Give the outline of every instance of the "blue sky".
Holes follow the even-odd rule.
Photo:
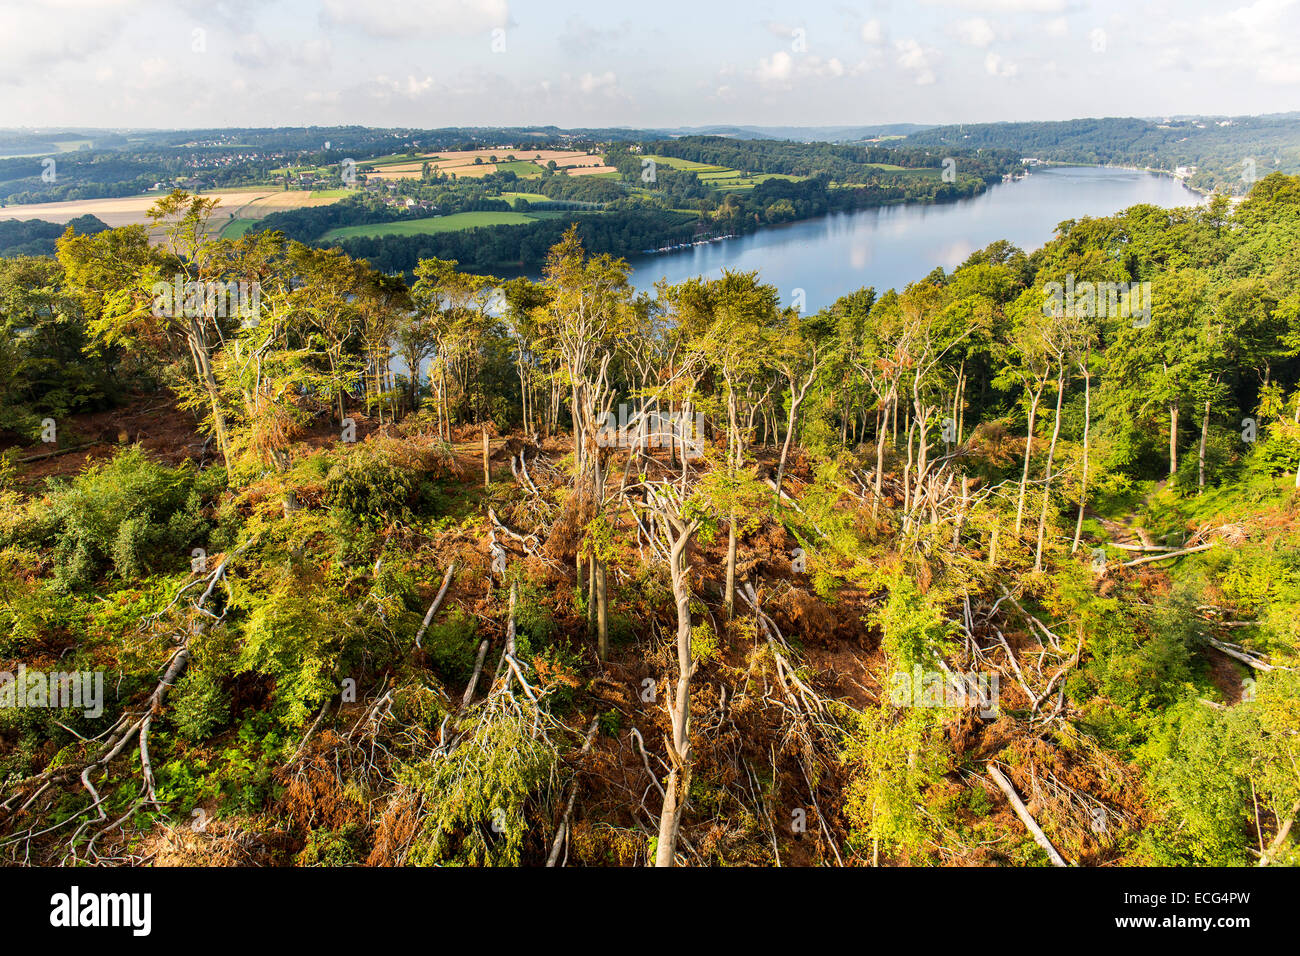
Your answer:
[[[865,2],[720,3],[714,0],[635,2],[572,0],[23,0],[0,0],[0,126],[76,125],[174,127],[361,124],[375,126],[524,125],[596,126],[811,125],[981,121],[1186,113],[1259,113],[1300,109],[1300,59],[1291,45],[1300,37],[1300,0],[1112,2],[1061,0],[872,0]]]

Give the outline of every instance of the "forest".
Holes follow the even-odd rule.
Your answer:
[[[398,210],[364,194],[324,207],[295,209],[266,216],[255,228],[319,246],[336,247],[384,271],[410,274],[422,258],[454,259],[468,272],[539,273],[549,251],[571,222],[577,222],[584,246],[590,252],[625,257],[703,237],[746,234],[768,226],[844,211],[904,202],[947,203],[975,195],[1021,165],[1011,153],[953,150],[953,157],[939,158],[927,150],[870,149],[777,141],[738,141],[715,137],[688,137],[677,140],[614,144],[604,158],[619,171],[618,179],[565,175],[544,169],[540,178],[522,180],[513,172],[499,171],[473,179],[456,179],[430,170],[420,179],[398,180],[393,193],[431,204],[437,216],[466,211],[514,208],[501,194],[521,189],[535,190],[550,201],[524,208],[547,216],[549,221],[416,235],[337,239],[324,237],[334,227],[425,216],[430,212]],[[643,158],[657,151],[662,155],[726,166],[748,174],[778,174],[741,189],[714,188],[695,172],[657,165],[653,181],[643,182]],[[582,215],[551,218],[553,212],[573,208],[577,203]],[[944,160],[953,164],[950,181],[941,175]]]
[[[619,239],[580,214],[527,227],[544,246],[539,279],[488,275],[471,247],[411,246],[409,266],[360,243],[322,249],[272,229],[213,239],[214,201],[176,190],[153,207],[160,245],[143,225],[61,235],[53,255],[0,259],[0,860],[8,864],[630,866],[1228,866],[1297,864],[1300,753],[1300,177],[1272,173],[1236,204],[1223,194],[1194,209],[1136,206],[1112,216],[1067,221],[1032,255],[1002,240],[898,289],[856,289],[816,314],[785,307],[760,274],[733,271],[634,293]],[[826,194],[828,168],[758,185],[736,206]],[[679,142],[680,153],[731,165],[723,144]]]
[[[914,147],[1011,149],[1021,156],[1068,163],[1121,165],[1175,172],[1178,167],[1191,167],[1188,184],[1205,192],[1220,190],[1238,194],[1247,193],[1255,182],[1272,172],[1300,172],[1300,116],[1291,113],[1267,116],[1223,117],[1211,116],[1156,119],[1116,118],[977,124],[937,127],[910,134],[903,142]]]

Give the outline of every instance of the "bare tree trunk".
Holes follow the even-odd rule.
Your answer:
[[[1198,489],[1204,489],[1206,481],[1206,460],[1207,438],[1210,415],[1211,402],[1208,398],[1205,403],[1198,455]]]
[[[964,371],[964,359],[957,389],[957,412],[955,416],[957,432],[956,436],[958,446],[964,442],[964,425],[966,405],[965,396],[967,378]]]
[[[670,772],[665,788],[665,797],[660,819],[654,867],[670,867],[674,865],[677,838],[680,827],[681,815],[679,804],[679,792],[687,789],[679,779],[679,771],[673,768]]]
[[[588,569],[587,606],[587,614],[589,633],[595,628],[596,597],[597,561],[594,551],[589,557]]]
[[[220,403],[218,386],[211,368],[205,337],[196,319],[191,321],[191,350],[195,360],[197,370],[201,377],[212,408],[214,432],[224,465],[229,469],[230,463],[228,434],[223,410]]]
[[[1169,477],[1173,477],[1177,470],[1177,435],[1179,411],[1176,401],[1169,406],[1170,418],[1169,449]]]
[[[961,481],[961,504],[954,525],[952,544],[954,549],[959,546],[961,535],[963,531],[970,500],[970,479],[968,475],[963,475]]]
[[[440,361],[439,367],[440,379],[440,393],[442,426],[444,431],[444,440],[450,442],[451,438],[450,425],[450,411],[447,387],[446,366],[445,361]]]
[[[670,567],[677,612],[677,640],[678,678],[675,690],[671,684],[667,703],[672,729],[669,754],[672,766],[665,789],[665,798],[661,813],[655,863],[655,867],[669,867],[673,865],[686,795],[689,791],[691,773],[690,720],[690,681],[694,668],[691,653],[690,585],[685,557],[694,529],[693,525],[685,528],[678,527],[679,537],[673,544],[670,556]]]
[[[874,489],[877,501],[882,493],[884,448],[884,444],[888,421],[888,404],[883,409],[877,411],[877,428],[876,471],[874,485]]]
[[[792,398],[792,403],[787,428],[780,456],[775,480],[776,486],[776,502],[779,510],[781,501],[780,492],[788,456],[794,435],[795,423],[799,401]]]
[[[911,479],[913,459],[912,427],[909,423],[906,434],[907,442],[907,458],[904,470],[903,488],[904,492],[904,512],[910,512],[912,504],[911,487]]]
[[[734,598],[736,582],[736,569],[738,545],[736,527],[737,516],[733,507],[729,523],[726,574],[726,584],[725,607],[727,618],[731,619],[734,613]]]
[[[482,460],[484,480],[484,487],[488,488],[491,482],[490,461],[490,452],[488,431],[486,422],[481,424],[482,449]]]
[[[734,598],[736,578],[737,538],[737,511],[733,502],[729,517],[728,545],[724,604],[727,617],[730,621],[734,612]],[[741,460],[740,437],[734,395],[734,391],[729,389],[729,424],[731,435],[730,464],[729,468],[733,476],[737,473]]]
[[[1042,570],[1042,558],[1045,534],[1045,526],[1050,503],[1050,493],[1055,450],[1057,446],[1061,425],[1062,404],[1065,374],[1065,365],[1063,361],[1058,374],[1058,396],[1055,411],[1054,425],[1044,479],[1043,500],[1038,525],[1034,570]]]
[[[795,391],[796,385],[792,378],[789,383],[791,388],[791,405],[785,438],[779,461],[776,479],[776,497],[778,510],[781,502],[780,491],[785,468],[793,439],[795,434],[798,409],[815,379],[816,368],[814,368],[798,392]]]
[[[1087,496],[1087,486],[1089,474],[1090,407],[1090,371],[1085,362],[1083,367],[1085,383],[1085,423],[1083,439],[1083,468],[1079,503],[1075,529],[1071,549],[1072,554],[1076,552],[1079,546]]]
[[[1022,522],[1032,450],[1032,443],[1038,405],[1041,398],[1042,388],[1041,384],[1032,399],[1028,417],[1027,430],[1027,439],[1021,480],[1019,488],[1016,519],[1014,527],[1014,531],[1017,537],[1020,533]]]
[[[526,437],[531,434],[529,414],[529,398],[527,381],[522,362],[517,366],[517,373],[520,380],[521,390],[520,394],[521,426]]]
[[[1067,867],[1067,863],[1051,843],[1027,809],[1010,782],[998,769],[990,764],[988,767],[990,776],[1007,797],[1017,815],[1030,833],[1034,840],[1047,854],[1054,866]]]
[[[608,659],[609,650],[607,592],[606,577],[606,564],[604,560],[596,561],[596,590],[597,620],[598,658],[603,661]]]

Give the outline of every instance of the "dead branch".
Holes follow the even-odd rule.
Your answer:
[[[453,561],[447,569],[441,587],[425,615],[415,638],[415,647],[421,647],[421,641],[434,616],[437,612],[445,596],[455,570],[455,564]]]
[[[1048,855],[1054,866],[1067,867],[1067,863],[1056,850],[1027,809],[1010,782],[991,762],[988,767],[990,777],[1006,796],[1016,813],[1035,841]]]

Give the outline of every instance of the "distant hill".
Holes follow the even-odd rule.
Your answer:
[[[53,255],[55,251],[55,241],[69,226],[79,233],[95,234],[110,228],[97,217],[88,214],[71,220],[66,224],[53,223],[38,219],[26,220],[0,220],[0,257],[13,257],[23,255]]]
[[[712,135],[748,139],[788,140],[802,142],[857,142],[887,136],[906,136],[933,127],[923,124],[900,123],[870,126],[834,126],[812,127],[782,126],[714,126],[681,128],[670,132],[674,135]]]
[[[1202,116],[1155,118],[1100,118],[1045,122],[1012,122],[939,126],[912,133],[903,141],[906,145],[971,149],[990,148],[1009,149],[1047,161],[1148,167],[1173,173],[1183,166],[1191,186],[1207,191],[1216,188],[1238,193],[1248,192],[1251,182],[1273,172],[1300,173],[1300,114],[1291,113],[1257,117]]]

